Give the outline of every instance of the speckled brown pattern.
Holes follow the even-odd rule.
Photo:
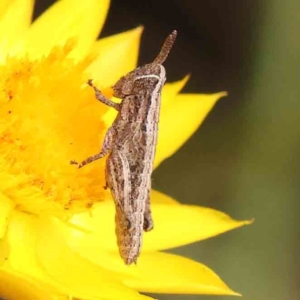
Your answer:
[[[114,96],[123,99],[120,104],[115,103],[108,99],[89,81],[90,85],[94,88],[97,100],[120,111],[114,122],[107,132],[104,141],[101,152],[83,161],[78,167],[81,167],[108,154],[106,169],[106,177],[107,185],[110,189],[115,202],[116,210],[116,232],[120,255],[126,264],[136,263],[141,249],[143,231],[150,231],[153,227],[150,204],[151,176],[156,148],[161,96],[161,91],[166,79],[166,72],[162,65],[171,49],[178,32],[173,31],[166,40],[159,54],[152,63],[137,68],[120,79],[114,86]]]

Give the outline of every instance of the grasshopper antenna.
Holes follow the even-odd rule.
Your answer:
[[[159,53],[155,59],[154,59],[153,63],[156,64],[162,64],[166,59],[176,39],[177,35],[177,31],[175,29],[166,39]]]

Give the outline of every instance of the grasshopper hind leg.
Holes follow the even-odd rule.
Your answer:
[[[151,209],[150,198],[150,193],[151,189],[149,186],[147,198],[145,205],[144,220],[143,228],[145,232],[150,231],[153,229],[154,225],[152,217]]]

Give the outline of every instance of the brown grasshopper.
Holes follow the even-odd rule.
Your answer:
[[[141,248],[143,231],[150,231],[153,227],[150,204],[151,177],[157,141],[161,96],[161,91],[166,79],[166,72],[162,64],[167,57],[176,39],[177,32],[173,31],[167,38],[158,55],[153,62],[137,68],[121,78],[113,87],[114,96],[122,99],[120,104],[114,102],[107,98],[93,85],[91,79],[87,82],[94,89],[96,98],[101,102],[117,110],[118,114],[113,124],[107,131],[101,151],[97,154],[86,159],[79,164],[80,168],[107,155],[106,170],[106,185],[111,191],[115,203],[116,211],[115,217],[117,241],[121,258],[129,265],[136,262]],[[78,164],[72,160],[71,164]]]

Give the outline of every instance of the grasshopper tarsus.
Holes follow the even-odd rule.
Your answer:
[[[86,164],[80,163],[80,164],[76,161],[75,160],[71,160],[70,163],[72,165],[76,165],[79,167],[77,168],[81,168]]]

